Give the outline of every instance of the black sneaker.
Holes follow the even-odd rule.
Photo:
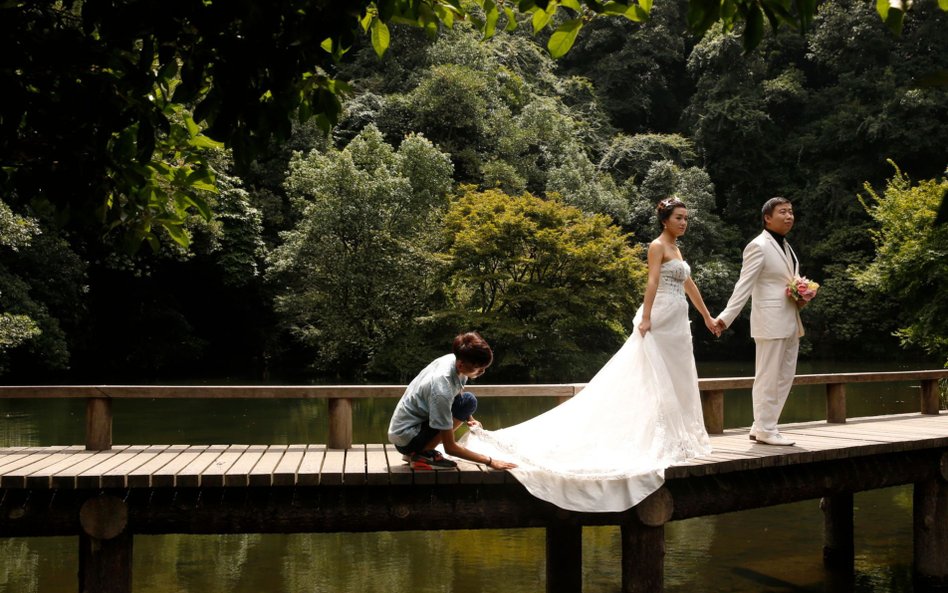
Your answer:
[[[457,463],[453,461],[444,458],[441,453],[435,450],[430,450],[412,454],[410,462],[411,468],[415,470],[434,470],[451,469],[457,467]]]

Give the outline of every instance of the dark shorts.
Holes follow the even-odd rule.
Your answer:
[[[420,426],[420,431],[406,446],[394,445],[400,453],[408,455],[423,451],[427,445],[441,430],[432,428],[427,422]],[[452,416],[457,420],[465,422],[472,417],[477,408],[477,400],[473,393],[467,392],[463,392],[455,397],[452,404]]]

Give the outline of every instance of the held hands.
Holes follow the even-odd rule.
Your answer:
[[[710,315],[704,318],[705,324],[708,330],[717,337],[719,337],[723,331],[722,327],[717,324],[719,320],[712,318]]]
[[[718,327],[710,316],[703,319],[707,328],[715,337],[720,337],[720,332]]]
[[[472,417],[466,422],[466,423],[468,427],[477,428],[483,428],[482,424],[478,421]]]
[[[727,327],[724,321],[718,318],[712,318],[708,315],[704,320],[708,330],[717,337],[720,337]],[[643,337],[650,330],[651,326],[650,320],[642,320],[637,328]]]
[[[720,337],[723,332],[727,329],[727,325],[722,319],[718,318],[712,318],[708,317],[705,321],[707,327],[716,337]]]

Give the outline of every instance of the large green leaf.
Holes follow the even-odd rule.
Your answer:
[[[579,32],[582,27],[582,19],[577,18],[568,20],[561,24],[552,35],[548,43],[548,49],[552,57],[558,58],[566,54],[573,45]]]
[[[390,44],[390,33],[387,25],[381,20],[376,17],[371,26],[371,39],[372,45],[379,58],[383,57]]]
[[[439,4],[434,7],[434,12],[438,17],[447,27],[452,28],[454,24],[454,20],[456,12],[453,8],[443,6]]]
[[[186,229],[185,229],[179,224],[173,224],[169,222],[163,225],[163,227],[168,233],[174,242],[185,248],[189,246],[190,242],[190,236]],[[155,242],[149,241],[152,245],[153,250],[155,247]]]
[[[619,2],[608,2],[603,5],[602,10],[602,14],[612,16],[623,16],[635,22],[641,22],[647,20],[652,4],[652,0],[643,0],[637,4],[633,2],[627,4]]]
[[[507,32],[512,32],[516,30],[518,26],[515,13],[512,9],[508,7],[504,7],[504,12],[507,19],[507,23],[504,30]]]
[[[894,33],[898,35],[901,34],[905,14],[911,6],[912,0],[876,0],[876,7],[877,12],[887,27]]]
[[[688,3],[687,20],[688,25],[693,33],[701,34],[708,30],[712,24],[716,22],[720,17],[721,13],[721,4],[719,0],[690,0]]]
[[[534,34],[535,34],[546,27],[555,11],[555,7],[552,10],[538,9],[533,13],[532,22]]]
[[[773,29],[776,32],[780,24],[784,24],[794,29],[798,28],[798,21],[790,11],[786,2],[779,0],[763,0],[762,5],[764,10],[767,15]]]
[[[750,51],[758,46],[763,37],[764,25],[763,21],[764,15],[759,5],[755,3],[751,5],[746,18],[745,30],[743,36],[743,43],[745,51]]]
[[[499,11],[496,3],[492,0],[485,0],[484,5],[484,9],[486,18],[483,31],[484,39],[488,39],[494,36],[496,32],[496,27],[499,17]]]

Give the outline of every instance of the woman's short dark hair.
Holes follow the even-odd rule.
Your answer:
[[[767,216],[771,216],[773,212],[779,205],[784,204],[791,204],[790,200],[784,197],[777,196],[771,198],[765,202],[762,208],[762,219]]]
[[[479,368],[487,367],[492,363],[493,357],[492,349],[484,339],[476,332],[467,332],[454,337],[452,350],[458,360]]]
[[[675,196],[671,196],[660,201],[656,208],[660,225],[661,224],[668,220],[668,219],[676,208],[686,208],[685,203]]]

